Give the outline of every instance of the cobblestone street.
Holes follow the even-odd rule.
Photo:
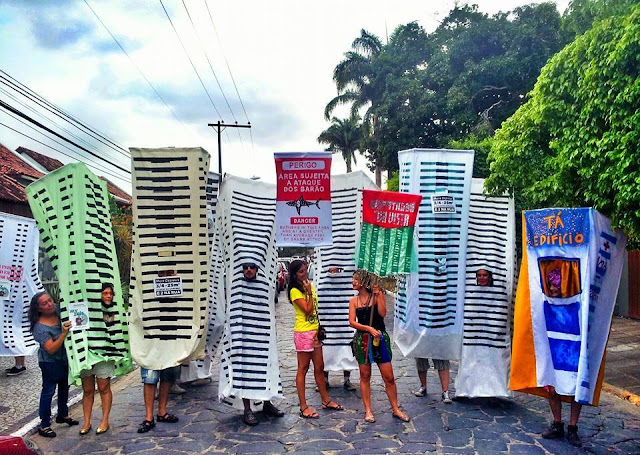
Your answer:
[[[576,450],[565,440],[543,440],[540,435],[550,418],[547,402],[541,398],[520,394],[512,399],[460,399],[447,406],[440,401],[439,384],[433,371],[429,372],[427,398],[418,398],[411,393],[419,383],[413,360],[404,358],[396,351],[393,363],[398,385],[400,405],[413,419],[406,424],[393,419],[378,371],[372,377],[372,399],[377,422],[369,425],[363,421],[363,408],[358,392],[343,391],[341,374],[332,374],[330,395],[347,408],[341,412],[321,411],[321,400],[308,374],[308,400],[321,416],[319,420],[306,420],[299,417],[294,381],[296,360],[291,334],[293,311],[283,292],[277,305],[278,339],[282,378],[286,400],[279,405],[287,413],[283,419],[267,418],[258,413],[260,424],[249,428],[242,423],[240,412],[217,402],[217,371],[211,384],[188,388],[186,395],[170,397],[169,410],[181,418],[177,424],[158,423],[155,429],[144,435],[135,432],[144,415],[139,370],[135,371],[115,384],[111,428],[106,434],[98,436],[93,432],[83,437],[78,436],[78,427],[69,428],[53,424],[58,436],[50,441],[33,434],[31,438],[46,453],[82,453],[105,454],[146,453],[179,454],[202,453],[279,453],[288,452],[357,454],[364,453],[510,453],[516,454],[607,453],[640,453],[640,408],[603,392],[599,408],[585,407],[579,422],[579,431],[585,448]],[[34,380],[31,399],[36,400],[40,387]],[[80,405],[72,407],[72,416],[81,420]],[[94,413],[94,429],[99,419],[99,398]],[[392,310],[387,317],[388,329],[392,328]],[[34,375],[38,367],[30,364],[29,374]],[[352,382],[358,384],[358,373],[353,371]],[[455,363],[452,363],[452,378],[455,378]]]

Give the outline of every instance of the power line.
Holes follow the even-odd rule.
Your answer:
[[[31,129],[42,135],[46,138],[61,146],[65,148],[71,152],[79,156],[81,161],[85,159],[97,165],[95,169],[101,169],[102,172],[107,173],[117,178],[124,178],[101,168],[99,163],[89,159],[88,157],[84,157],[77,152],[66,145],[54,139],[47,136],[43,133],[34,127],[26,123],[14,114],[10,112],[5,112],[5,114],[9,115],[16,120]],[[78,159],[71,156],[67,154],[64,155],[71,158]],[[61,153],[65,153],[57,149],[53,149]]]
[[[69,139],[52,130],[46,126],[34,119],[25,114],[21,111],[8,104],[1,100],[0,101],[0,106],[6,110],[12,112],[40,128],[73,145],[77,148],[84,151],[97,158],[106,162],[112,166],[125,172],[126,174],[131,172],[117,164],[112,163],[91,151]]]
[[[62,119],[68,123],[79,129],[93,138],[117,152],[129,158],[129,155],[127,150],[79,120],[72,115],[66,112],[54,104],[48,101],[27,86],[9,75],[5,71],[1,70],[0,71],[8,77],[0,76],[0,83],[1,83],[29,99],[31,101]]]
[[[228,70],[236,92],[239,100],[247,121],[247,123],[250,123],[244,104],[240,95],[234,78],[229,64],[223,49],[222,46],[221,41],[216,28],[208,5],[207,0],[203,0],[205,4],[209,17],[219,45]]]
[[[211,104],[218,115],[221,120],[222,116],[216,106],[200,75],[197,70],[189,54],[172,21],[162,1],[163,0],[159,0],[167,18],[169,21],[173,30],[185,53],[204,90],[207,95],[209,99]]]
[[[25,108],[29,110],[37,115],[43,119],[52,123],[69,135],[78,141],[82,142],[88,146],[93,148],[95,151],[100,152],[95,146],[79,136],[76,135],[52,119],[46,116],[32,107],[22,102],[15,96],[6,90],[0,87],[0,91]]]
[[[55,151],[73,159],[77,159],[49,145],[32,137],[9,126],[1,122],[0,121],[0,125],[4,127],[30,139],[37,143],[38,143]],[[100,171],[104,173],[108,173],[102,169],[97,166],[92,165],[87,163],[84,163],[88,166]],[[115,176],[114,174],[108,174],[113,176],[126,182],[131,183],[131,180],[124,177]]]
[[[100,18],[98,15],[89,4],[87,0],[84,0],[85,3],[100,23],[109,34],[118,46],[126,56],[130,62],[137,70],[150,87],[170,112],[175,119],[186,129],[185,125],[176,115],[169,105],[160,94],[149,80],[144,73],[137,64],[136,64],[106,25]]]

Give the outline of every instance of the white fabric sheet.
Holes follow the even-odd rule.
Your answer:
[[[34,220],[0,212],[0,285],[4,289],[0,294],[0,305],[2,326],[0,348],[0,356],[22,356],[34,354],[38,347],[31,334],[28,313],[30,301],[34,294],[43,290],[38,274],[38,254],[39,234]]]
[[[219,386],[219,399],[242,410],[242,399],[259,400],[276,400],[282,398],[282,386],[280,377],[276,337],[275,310],[274,304],[276,268],[275,225],[275,185],[226,175],[221,185],[215,222],[220,226],[221,253],[224,281],[218,284],[216,291],[220,304],[226,308],[225,324],[221,346],[221,362]],[[256,280],[251,282],[244,279],[242,268],[244,263],[255,263],[259,268]]]
[[[471,188],[467,249],[463,340],[462,353],[455,384],[456,396],[477,397],[506,397],[511,395],[508,389],[511,343],[511,333],[515,255],[515,212],[513,199],[506,197],[486,197],[482,194],[484,179],[474,179]],[[492,281],[489,286],[477,285],[476,272],[480,269],[488,270],[492,276]]]
[[[350,327],[348,322],[349,300],[355,293],[352,287],[352,278],[356,269],[354,260],[355,250],[362,219],[362,189],[378,189],[375,185],[362,171],[333,176],[331,181],[332,217],[332,246],[316,247],[315,273],[317,280],[317,290],[319,301],[319,314],[321,323],[327,331],[327,337],[323,343],[324,366],[326,371],[354,370],[358,368],[349,344],[353,337],[354,330]],[[337,274],[328,272],[331,267],[341,269]]]
[[[394,315],[394,341],[406,357],[432,358],[447,360],[460,358],[461,353],[466,251],[470,189],[474,152],[469,150],[412,149],[399,152],[400,174],[400,191],[423,196],[416,226],[418,264],[419,272],[407,275],[399,282]],[[431,196],[446,195],[454,199],[456,213],[432,213]]]

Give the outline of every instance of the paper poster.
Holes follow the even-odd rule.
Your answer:
[[[331,152],[312,152],[310,153],[275,153],[275,159],[277,178],[276,225],[276,238],[277,246],[319,246],[332,244],[331,193],[330,177],[331,165]]]
[[[7,298],[10,296],[11,288],[11,281],[7,280],[0,280],[0,298]]]
[[[89,310],[87,302],[75,302],[69,304],[68,308],[69,312],[69,319],[72,323],[71,330],[75,331],[78,330],[84,330],[89,328]]]
[[[171,276],[169,277],[158,277],[154,278],[154,294],[156,298],[169,297],[179,297],[183,296],[183,288],[182,277],[178,276]]]
[[[447,195],[431,195],[432,208],[432,213],[436,214],[439,213],[456,213],[456,209],[455,200],[453,196]]]

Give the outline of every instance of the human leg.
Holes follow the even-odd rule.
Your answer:
[[[409,417],[399,409],[397,394],[397,387],[391,362],[377,364],[385,385],[385,390],[392,408],[393,415],[403,421],[409,421]]]
[[[51,424],[51,405],[53,396],[55,393],[57,382],[53,376],[52,378],[51,365],[52,362],[41,362],[39,364],[42,374],[42,387],[39,404],[39,416],[41,421],[40,426],[41,429],[49,428]]]
[[[415,361],[419,379],[421,385],[414,393],[415,396],[422,397],[426,396],[427,392],[427,372],[429,368],[429,363],[428,359],[420,358],[416,358]]]
[[[548,387],[549,395],[549,399],[548,397],[550,407],[553,417],[553,422],[547,430],[542,433],[542,437],[546,439],[552,439],[564,437],[564,425],[562,422],[562,403],[559,395],[555,392],[555,388],[551,386]]]
[[[14,356],[14,362],[15,362],[14,366],[5,370],[7,376],[16,376],[26,372],[25,361],[25,356]]]
[[[359,364],[360,378],[360,386],[361,396],[365,410],[365,419],[366,421],[368,416],[374,416],[371,407],[371,387],[370,383],[371,377],[371,364]]]
[[[250,399],[242,398],[244,410],[243,417],[243,421],[246,425],[253,426],[259,423],[256,417],[251,408]]]
[[[97,378],[98,391],[99,391],[101,400],[102,418],[99,426],[97,430],[98,433],[102,433],[109,428],[109,417],[112,405],[113,397],[110,385],[110,378]]]
[[[83,393],[82,401],[83,417],[84,421],[79,434],[87,434],[91,426],[91,417],[94,400],[95,382],[95,375],[88,375],[81,378]]]
[[[297,351],[297,358],[296,386],[301,412],[305,415],[311,415],[316,412],[312,410],[309,410],[306,402],[305,385],[306,375],[308,371],[312,356],[312,352]],[[326,394],[326,387],[323,392]]]
[[[582,405],[576,402],[574,397],[571,403],[571,407],[570,422],[567,428],[567,433],[566,437],[569,443],[577,447],[581,447],[582,445],[581,441],[577,433],[578,429],[577,424],[579,417]]]

